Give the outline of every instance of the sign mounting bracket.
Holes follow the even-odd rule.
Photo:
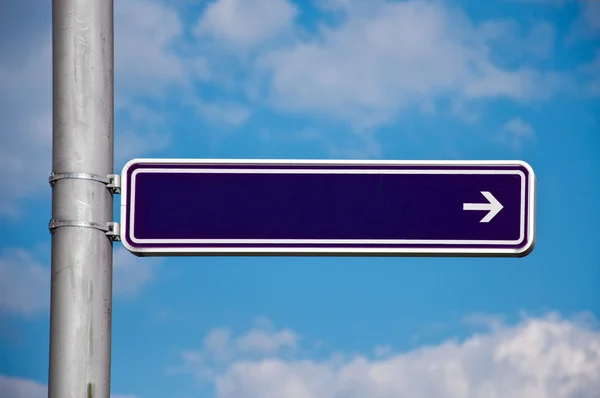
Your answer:
[[[52,235],[57,228],[66,227],[71,227],[90,228],[99,230],[103,232],[113,241],[120,241],[120,227],[119,223],[115,222],[100,223],[96,222],[75,220],[56,220],[52,219],[49,223],[48,227]]]
[[[116,194],[120,194],[121,190],[121,176],[118,174],[108,174],[107,176],[103,176],[89,173],[54,173],[50,173],[49,182],[52,187],[58,180],[65,179],[81,179],[90,180],[98,182],[105,184],[111,193]]]
[[[57,181],[65,179],[78,179],[95,181],[104,184],[111,194],[121,194],[121,176],[118,174],[109,174],[105,176],[89,173],[70,172],[68,173],[56,173],[52,172],[49,177],[49,182],[52,188]],[[78,220],[59,220],[51,219],[48,226],[51,234],[53,234],[57,228],[66,227],[71,227],[90,228],[99,230],[103,232],[113,241],[120,241],[120,225],[116,222],[111,222],[101,223],[92,221]]]

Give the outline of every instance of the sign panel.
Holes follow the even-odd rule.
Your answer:
[[[126,164],[122,173],[121,240],[127,249],[139,256],[207,255],[349,255],[444,256],[525,256],[533,249],[535,237],[535,177],[530,165],[520,161],[390,161],[137,159]]]

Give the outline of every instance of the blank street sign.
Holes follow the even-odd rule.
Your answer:
[[[297,255],[502,256],[523,257],[533,249],[535,238],[535,177],[530,165],[520,161],[375,161],[163,159],[135,159],[126,164],[122,173],[121,239],[127,249],[139,256],[210,255]]]

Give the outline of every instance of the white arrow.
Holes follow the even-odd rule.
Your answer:
[[[486,191],[481,191],[481,193],[488,201],[488,203],[463,203],[463,210],[488,211],[487,215],[479,221],[483,223],[487,223],[493,219],[503,208],[503,206],[490,192]]]

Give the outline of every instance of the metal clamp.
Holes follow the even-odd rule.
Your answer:
[[[115,222],[108,222],[106,226],[110,229],[106,232],[106,235],[113,241],[119,241],[121,240],[120,235],[120,227],[119,223]]]
[[[95,181],[100,182],[106,185],[110,192],[114,194],[121,194],[121,180],[120,175],[116,174],[109,174],[105,176],[87,173],[56,173],[52,172],[50,175],[49,180],[50,185],[53,186],[56,181],[62,179],[83,179]]]
[[[121,192],[121,176],[118,174],[110,174],[108,175],[109,183],[107,184],[107,188],[114,194],[120,194]]]
[[[84,221],[68,220],[56,220],[52,219],[49,223],[49,229],[51,234],[53,234],[57,228],[64,227],[74,227],[91,228],[96,229],[102,231],[113,241],[120,241],[119,223],[115,222],[108,222],[104,224],[95,222]]]

